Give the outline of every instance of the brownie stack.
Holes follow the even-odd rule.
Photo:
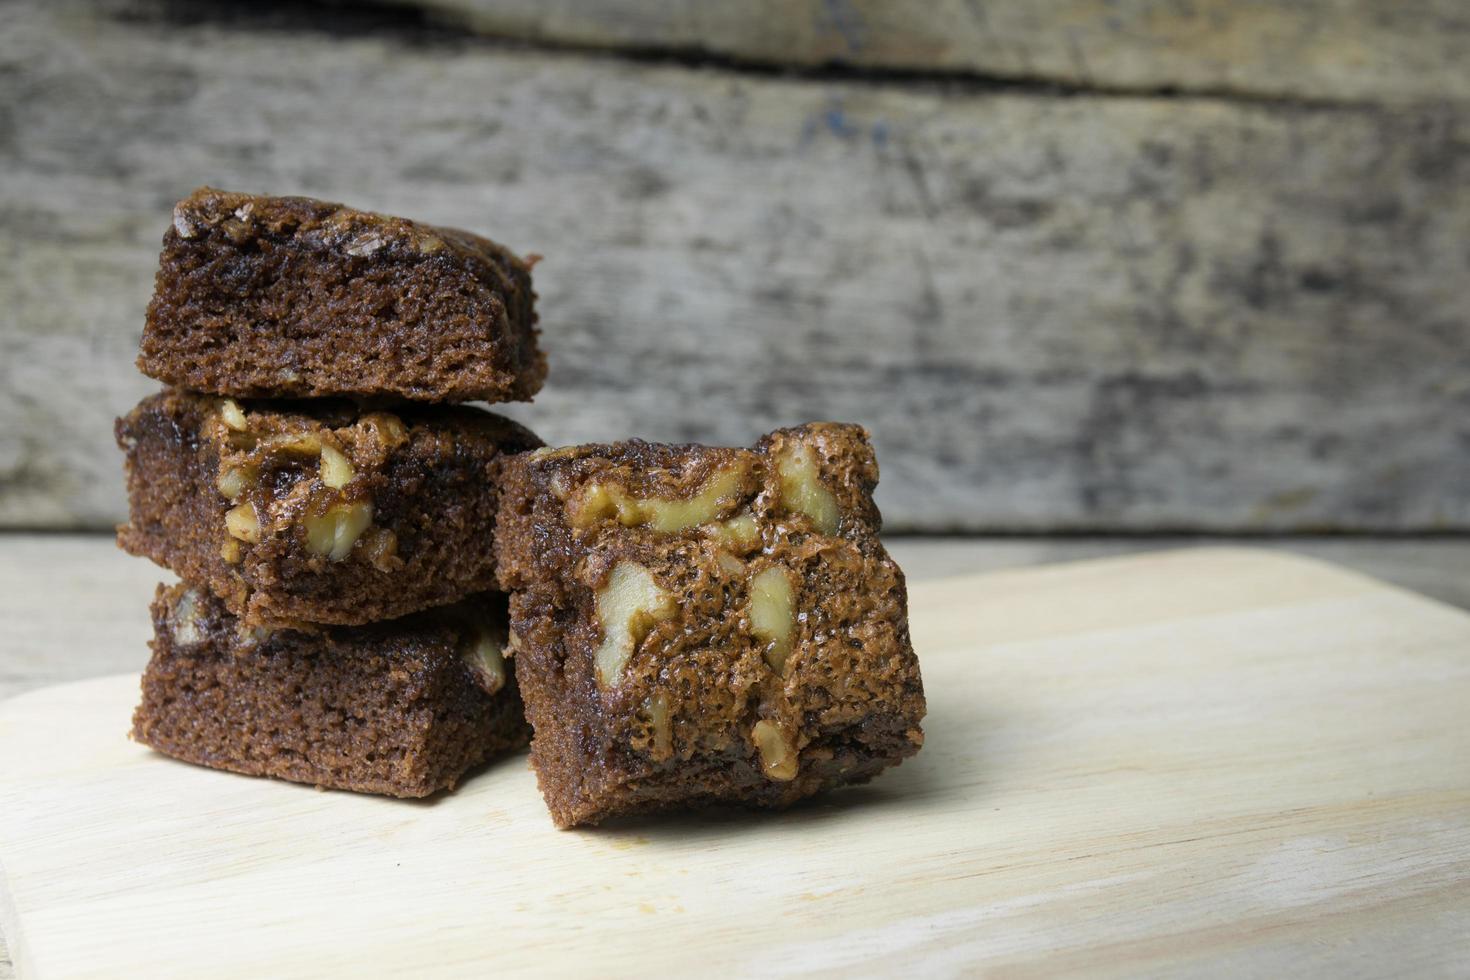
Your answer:
[[[538,346],[529,263],[484,238],[308,199],[260,197],[202,188],[177,206],[167,234],[141,345],[140,369],[166,386],[117,422],[116,437],[126,456],[130,519],[119,531],[120,546],[175,571],[183,582],[158,589],[152,610],[155,633],[133,737],[175,758],[221,769],[354,790],[417,798],[453,785],[466,771],[529,738],[518,688],[505,660],[506,598],[497,592],[494,540],[501,458],[540,446],[538,438],[512,421],[456,402],[528,400],[542,385],[547,366]]]
[[[118,532],[122,547],[175,570],[184,582],[157,592],[153,649],[133,737],[170,755],[207,766],[362,791],[419,797],[448,786],[494,752],[531,740],[531,761],[554,822],[566,828],[626,814],[718,803],[779,808],[827,789],[865,781],[920,750],[926,699],[908,630],[905,580],[879,540],[878,467],[865,429],[819,422],[771,432],[750,449],[622,443],[548,449],[518,424],[454,402],[529,399],[544,381],[528,263],[484,238],[305,199],[255,197],[204,189],[178,205],[165,244],[138,364],[168,386],[117,423],[127,460],[131,521]]]

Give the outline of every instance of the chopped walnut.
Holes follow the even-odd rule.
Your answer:
[[[200,597],[194,590],[190,589],[183,592],[173,607],[171,617],[173,642],[178,646],[187,647],[194,646],[203,641],[204,637],[198,622],[200,613],[199,606]]]
[[[786,448],[776,459],[782,506],[789,512],[806,514],[812,521],[817,530],[824,534],[836,534],[839,521],[839,510],[835,496],[822,485],[818,468],[810,447],[797,443]]]
[[[323,484],[331,489],[341,489],[353,480],[356,474],[353,465],[346,455],[331,446],[323,444],[320,449],[320,477]]]
[[[778,675],[782,673],[791,648],[795,624],[795,600],[791,573],[778,565],[765,569],[753,577],[750,583],[750,598],[748,613],[752,633],[766,644],[764,655],[767,662]]]
[[[228,428],[237,432],[245,432],[249,428],[247,419],[240,405],[232,399],[226,398],[219,401],[219,410],[220,418]]]
[[[320,514],[308,513],[304,520],[308,549],[315,554],[325,556],[332,561],[341,561],[350,554],[355,544],[371,522],[373,511],[371,503],[364,501],[340,501],[330,505]]]
[[[590,483],[579,490],[567,504],[570,521],[574,527],[583,528],[612,517],[626,527],[651,527],[662,532],[674,532],[714,521],[722,510],[736,501],[745,477],[745,466],[729,466],[717,471],[706,480],[697,493],[687,499],[671,499],[633,496],[617,483]]]
[[[798,754],[780,727],[774,722],[762,719],[753,726],[751,737],[760,755],[763,771],[768,778],[775,781],[790,781],[796,776],[799,766]]]
[[[507,665],[504,658],[502,644],[487,630],[475,628],[461,648],[461,656],[475,673],[480,686],[488,695],[497,693],[505,686],[507,679]]]
[[[613,568],[606,584],[596,594],[597,613],[603,637],[595,653],[595,660],[598,684],[605,688],[616,684],[633,652],[655,623],[671,617],[676,609],[673,597],[657,583],[647,569],[635,562],[621,561]]]
[[[225,515],[225,523],[228,532],[232,537],[250,544],[260,543],[260,526],[255,506],[247,501],[232,508]]]
[[[221,466],[215,483],[222,496],[236,503],[258,477],[258,470],[253,464]]]

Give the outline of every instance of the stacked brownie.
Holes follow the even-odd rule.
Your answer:
[[[505,418],[452,401],[528,399],[541,386],[546,366],[538,346],[529,265],[498,245],[475,236],[307,199],[258,197],[203,188],[175,207],[142,340],[141,370],[167,385],[117,422],[116,435],[125,455],[131,520],[118,530],[120,546],[175,571],[183,582],[159,590],[152,609],[155,635],[133,737],[176,758],[217,768],[394,796],[423,796],[453,785],[465,772],[529,735],[514,678],[505,663],[506,599],[495,590],[494,528],[498,503],[494,471],[502,457],[541,445],[532,433]]]
[[[173,756],[218,768],[404,797],[430,794],[534,729],[530,757],[554,822],[566,828],[631,813],[718,803],[778,808],[835,786],[862,782],[920,750],[926,699],[908,631],[904,576],[879,542],[878,464],[862,427],[820,422],[772,432],[749,449],[621,443],[548,449],[521,426],[450,402],[528,399],[544,380],[528,265],[491,241],[306,199],[262,198],[203,189],[175,209],[138,363],[168,386],[118,422],[118,441],[127,453],[131,520],[118,534],[123,547],[175,570],[184,583],[160,590],[153,609],[156,637],[133,736]]]

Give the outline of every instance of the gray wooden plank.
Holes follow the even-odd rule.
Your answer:
[[[378,0],[431,11],[448,22],[491,36],[598,48],[707,54],[767,64],[807,67],[831,64],[925,72],[944,71],[1078,86],[1228,92],[1266,96],[1381,101],[1470,97],[1470,15],[1460,0],[1299,0],[1290,4],[1232,0],[842,0],[530,0]]]
[[[555,442],[643,437],[743,444],[772,426],[825,417],[863,422],[873,430],[884,472],[879,498],[892,530],[1450,528],[1470,526],[1470,278],[1467,122],[1457,107],[1378,108],[1243,104],[1221,99],[1064,97],[839,80],[789,79],[365,36],[98,20],[29,0],[1,6],[0,190],[0,526],[101,527],[122,516],[121,480],[110,420],[152,387],[131,366],[168,206],[197,183],[326,197],[473,228],[548,257],[536,270],[552,376],[537,404],[507,410]]]

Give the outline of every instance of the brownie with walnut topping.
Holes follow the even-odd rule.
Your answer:
[[[529,400],[542,386],[547,364],[538,346],[530,263],[490,240],[459,230],[432,226],[307,198],[251,195],[203,187],[176,205],[172,224],[166,232],[137,364],[145,374],[171,385],[230,397],[393,397],[418,401]]]
[[[779,807],[838,785],[863,782],[919,750],[925,703],[919,667],[908,635],[905,578],[879,542],[880,517],[871,495],[879,474],[866,432],[857,426],[821,423],[773,432],[751,450],[629,443],[539,450],[503,460],[496,546],[500,586],[510,593],[511,655],[533,729],[532,760],[553,819],[560,827],[595,823],[615,815],[713,803]]]
[[[238,401],[167,389],[143,401],[115,425],[118,444],[125,451],[130,518],[117,534],[125,550],[153,560],[218,596],[248,627],[368,623],[448,603],[495,586],[493,543],[497,500],[493,471],[500,456],[537,447],[541,441],[522,426],[483,410],[462,406],[398,406],[386,411],[339,401]]]
[[[456,785],[464,774],[499,753],[525,744],[528,733],[515,683],[503,659],[505,600],[498,594],[477,595],[457,605],[386,623],[303,632],[246,628],[210,593],[181,584],[159,588],[151,610],[154,624],[153,656],[142,679],[142,700],[133,717],[133,739],[175,758],[212,768],[360,792],[419,798]]]

